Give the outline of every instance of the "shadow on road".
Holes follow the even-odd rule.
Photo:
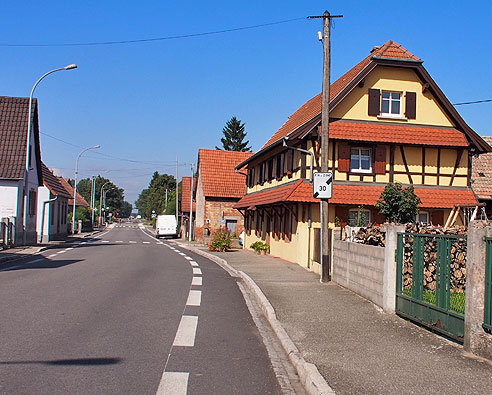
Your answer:
[[[69,359],[65,359],[42,361],[0,361],[0,365],[12,365],[33,364],[50,365],[61,366],[59,365],[68,366],[88,366],[109,365],[120,364],[124,360],[121,358],[111,358],[105,357],[103,358],[91,358]]]

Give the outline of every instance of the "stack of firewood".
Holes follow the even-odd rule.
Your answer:
[[[451,245],[449,275],[450,273],[450,288],[452,292],[464,292],[466,280],[466,239],[452,239]],[[437,281],[437,259],[438,255],[437,246],[437,239],[429,237],[425,239],[425,243],[423,247],[424,271],[423,285],[425,290],[436,291]],[[404,239],[403,264],[403,284],[404,288],[410,288],[412,284],[413,260],[413,248],[414,236],[408,235]],[[466,227],[457,227],[445,230],[438,227],[418,227],[414,224],[407,224],[406,229],[407,233],[438,234],[466,235]]]
[[[362,228],[354,235],[353,241],[357,243],[385,247],[385,226],[376,226],[370,225],[367,227]]]

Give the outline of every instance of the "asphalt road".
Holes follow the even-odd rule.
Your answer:
[[[136,224],[129,223],[120,225],[86,242],[47,251],[0,267],[0,394],[277,394],[281,393],[263,342],[234,279],[209,260],[177,247],[165,240],[157,240],[142,231]]]

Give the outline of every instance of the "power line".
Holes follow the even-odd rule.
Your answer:
[[[492,102],[492,99],[484,99],[486,100],[481,100],[468,102],[456,103],[452,104],[455,106],[462,105],[476,104],[481,103]]]
[[[154,161],[156,162],[149,161],[131,160],[133,159],[122,158],[111,155],[96,151],[93,151],[92,154],[97,154],[106,158],[99,158],[97,159],[114,160],[123,161],[127,162],[136,163],[148,164],[157,166],[162,165],[169,165],[175,162],[173,161]],[[44,132],[40,132],[40,134],[44,135],[58,141],[73,147],[81,149],[86,148],[66,141],[59,138],[51,135]],[[94,157],[90,155],[88,156],[94,158]]]
[[[77,43],[65,43],[43,44],[0,44],[1,47],[58,47],[81,46],[92,46],[111,45],[132,44],[148,42],[152,42],[170,40],[198,37],[203,36],[220,34],[238,31],[255,29],[270,26],[288,23],[300,20],[307,19],[306,17],[296,18],[267,23],[234,28],[205,32],[172,36],[168,36],[153,38],[114,41]]]

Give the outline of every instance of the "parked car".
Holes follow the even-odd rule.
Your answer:
[[[169,237],[176,238],[178,235],[178,230],[177,223],[176,219],[174,215],[158,215],[156,222],[156,238],[165,237]]]
[[[244,232],[243,230],[239,236],[239,243],[242,247],[244,244]]]

